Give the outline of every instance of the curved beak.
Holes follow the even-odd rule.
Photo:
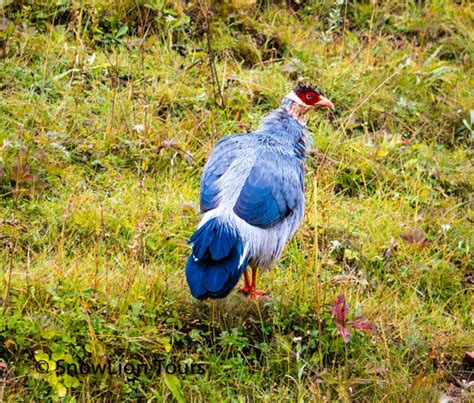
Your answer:
[[[317,106],[325,106],[330,108],[333,110],[335,109],[334,104],[328,99],[322,96],[320,96],[320,100],[314,105]]]

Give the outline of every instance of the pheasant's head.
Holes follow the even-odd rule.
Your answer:
[[[282,107],[286,109],[292,116],[299,120],[310,110],[319,107],[328,107],[334,110],[334,104],[328,99],[323,96],[318,90],[311,86],[305,85],[298,83],[294,90],[293,90],[286,95],[282,102]]]

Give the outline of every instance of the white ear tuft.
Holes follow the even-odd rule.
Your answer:
[[[294,91],[290,91],[285,97],[290,99],[294,102],[300,105],[308,107],[298,96]]]

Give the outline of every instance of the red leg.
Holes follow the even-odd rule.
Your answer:
[[[246,288],[250,288],[250,283],[247,270],[246,268],[244,271],[244,278],[245,286]]]
[[[257,267],[252,267],[252,285],[251,283],[252,293],[251,298],[254,299],[258,299],[259,296],[265,295],[269,294],[265,291],[261,290],[257,290],[256,284],[257,282]]]
[[[252,267],[252,282],[250,282],[249,276],[246,268],[244,271],[244,287],[239,290],[239,291],[247,296],[251,300],[258,300],[260,296],[269,294],[267,292],[256,289],[257,275],[257,267]]]
[[[244,269],[244,287],[239,290],[242,293],[248,295],[251,293],[251,286],[247,270],[247,269],[248,268]]]

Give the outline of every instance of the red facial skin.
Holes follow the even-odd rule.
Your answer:
[[[328,107],[333,110],[335,109],[334,105],[330,100],[319,94],[311,90],[301,91],[296,93],[299,98],[309,107]]]
[[[313,106],[317,104],[320,100],[320,95],[312,91],[307,91],[303,92],[297,93],[298,97],[306,104],[310,106]]]

